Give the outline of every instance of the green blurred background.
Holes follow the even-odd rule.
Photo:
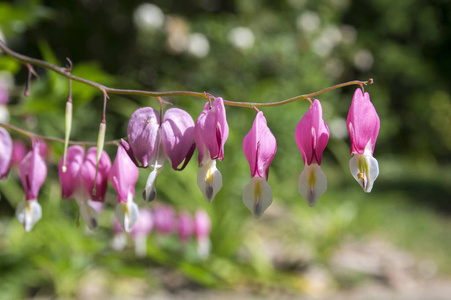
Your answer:
[[[259,221],[254,219],[241,201],[242,188],[250,179],[249,168],[242,151],[242,139],[251,127],[255,114],[254,110],[227,107],[230,135],[225,148],[225,159],[217,165],[223,176],[223,187],[212,204],[206,203],[196,184],[197,170],[196,155],[184,171],[175,173],[167,165],[157,184],[158,202],[171,204],[177,211],[206,209],[212,220],[212,252],[208,258],[200,259],[195,253],[194,240],[182,251],[175,234],[164,237],[152,234],[148,241],[147,256],[139,258],[134,255],[132,243],[122,252],[112,250],[111,214],[117,197],[111,187],[98,232],[88,233],[83,222],[77,227],[78,213],[75,202],[61,201],[56,166],[63,150],[61,144],[49,144],[48,177],[39,197],[44,218],[27,234],[14,216],[15,205],[24,198],[16,168],[7,181],[0,183],[0,298],[8,299],[57,297],[87,299],[136,297],[211,298],[222,295],[246,298],[367,299],[366,295],[387,299],[387,295],[411,300],[412,289],[424,299],[444,299],[450,294],[451,254],[450,214],[451,210],[451,90],[451,3],[447,0],[364,1],[340,0],[309,1],[305,0],[262,1],[252,0],[121,1],[117,0],[31,1],[0,2],[0,30],[9,47],[18,52],[64,66],[68,56],[74,64],[73,74],[113,87],[163,91],[178,90],[205,91],[229,100],[260,102],[276,101],[311,92],[345,81],[374,79],[375,84],[365,87],[381,119],[381,128],[374,155],[379,162],[381,172],[370,195],[364,193],[349,173],[350,145],[346,130],[346,118],[355,86],[332,91],[319,96],[331,137],[323,157],[322,168],[328,179],[328,189],[315,208],[309,208],[298,192],[298,179],[304,163],[294,140],[294,128],[308,108],[306,100],[263,110],[279,148],[270,169],[269,181],[275,200]],[[0,75],[9,83],[11,124],[47,136],[64,138],[64,111],[68,93],[68,80],[37,67],[41,80],[33,80],[29,97],[22,96],[28,70],[9,57],[0,54]],[[74,118],[71,139],[95,141],[102,108],[102,93],[75,82],[73,88]],[[107,109],[107,141],[124,137],[129,116],[139,106],[159,107],[155,99],[111,95]],[[195,120],[202,109],[203,101],[193,98],[176,97],[164,99],[188,111]],[[137,187],[137,204],[147,206],[139,197],[149,170],[142,170]],[[110,146],[105,149],[113,159],[117,149]],[[29,142],[25,137],[12,132],[13,137]]]

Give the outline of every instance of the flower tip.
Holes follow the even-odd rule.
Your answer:
[[[314,163],[310,165],[306,165],[300,176],[299,181],[299,192],[306,201],[309,207],[314,207],[318,201],[321,195],[324,194],[327,188],[327,179],[325,175],[322,171],[319,165]]]
[[[270,205],[273,199],[272,192],[271,188],[264,178],[257,177],[253,177],[248,185],[244,188],[243,195],[243,201],[245,205],[251,212],[255,218],[260,219],[265,211]]]
[[[216,195],[222,187],[222,176],[220,172],[216,167],[216,161],[209,159],[199,170],[197,179],[197,183],[205,198],[210,204],[213,201]]]
[[[42,215],[42,208],[36,200],[25,200],[18,204],[16,211],[16,216],[20,223],[23,225],[26,232],[29,232],[37,222],[41,219]]]
[[[117,203],[115,211],[116,217],[119,222],[124,230],[124,231],[128,233],[132,231],[133,226],[136,222],[138,220],[139,212],[138,206],[131,199],[126,202]]]

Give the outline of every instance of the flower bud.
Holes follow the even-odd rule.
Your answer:
[[[66,154],[66,161],[64,161],[64,157],[60,160],[58,171],[61,185],[62,189],[62,196],[65,200],[71,198],[80,186],[81,183],[80,172],[81,167],[84,161],[85,151],[83,147],[75,145],[68,148]],[[66,167],[66,171],[63,170],[64,162]]]
[[[86,191],[91,198],[89,199],[96,201],[104,201],[105,196],[108,184],[108,177],[111,166],[111,162],[108,154],[102,150],[98,166],[97,180],[95,177],[96,173],[96,168],[97,150],[94,146],[88,150],[85,159],[80,169],[80,173],[84,187]]]

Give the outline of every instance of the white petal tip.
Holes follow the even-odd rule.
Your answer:
[[[26,232],[29,232],[37,222],[41,219],[42,215],[42,209],[39,203],[35,200],[26,200],[19,203],[16,209],[16,216],[20,223],[23,225]]]
[[[197,179],[197,183],[205,198],[210,204],[214,199],[216,195],[222,187],[222,175],[216,167],[216,160],[209,160],[201,167],[198,173]]]
[[[159,173],[157,169],[154,169],[149,175],[146,184],[146,186],[142,194],[143,198],[147,203],[151,202],[155,200],[157,195],[156,188],[156,184],[157,178]]]
[[[137,205],[131,200],[130,199],[126,202],[119,203],[116,205],[115,214],[117,219],[121,225],[125,232],[131,232],[133,226],[137,220],[138,218],[139,213],[139,209]]]
[[[365,150],[365,154],[354,154],[349,163],[351,172],[352,175],[366,193],[370,193],[373,187],[375,181],[378,176],[379,172],[379,168],[377,160],[371,155],[369,151]]]
[[[98,226],[98,220],[97,222],[98,215],[96,210],[89,204],[89,200],[77,200],[77,202],[79,206],[80,214],[82,218],[85,222],[88,228],[92,231],[93,231],[97,230]]]
[[[254,217],[258,219],[261,218],[265,210],[269,207],[272,202],[272,190],[268,183],[267,183],[265,179],[258,177],[254,177],[249,184],[245,186],[243,193],[243,201],[246,207],[250,210]]]
[[[308,207],[314,207],[317,203],[321,195],[324,194],[327,189],[327,179],[325,175],[318,164],[314,163],[313,164],[305,166],[300,176],[299,181],[299,192],[307,203]]]

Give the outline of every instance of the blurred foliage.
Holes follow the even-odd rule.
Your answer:
[[[0,28],[10,48],[18,52],[65,66],[69,57],[74,64],[72,74],[110,86],[129,89],[205,91],[229,100],[266,102],[279,100],[314,91],[348,80],[374,78],[375,84],[366,87],[381,118],[381,129],[375,153],[380,162],[381,174],[371,195],[364,195],[348,173],[349,141],[342,133],[355,86],[321,94],[324,116],[332,134],[322,165],[330,186],[315,210],[308,209],[297,191],[298,177],[302,168],[302,159],[294,140],[294,128],[308,108],[307,101],[263,110],[278,144],[278,150],[270,171],[269,182],[273,189],[274,201],[263,221],[276,225],[266,227],[253,220],[241,200],[242,187],[249,181],[249,166],[242,153],[242,139],[250,128],[255,114],[253,110],[227,108],[230,135],[225,150],[225,160],[217,165],[223,176],[223,187],[213,204],[206,203],[196,184],[197,165],[195,158],[183,172],[176,173],[167,166],[158,180],[158,200],[192,212],[201,207],[207,210],[212,220],[212,255],[204,262],[188,251],[181,256],[175,235],[159,241],[155,236],[148,240],[147,258],[136,259],[131,248],[120,254],[111,250],[111,207],[107,207],[98,232],[91,234],[76,226],[78,209],[74,203],[60,201],[56,167],[62,152],[62,144],[52,144],[49,160],[49,176],[39,198],[45,214],[32,233],[25,234],[13,215],[15,206],[23,197],[16,171],[0,187],[0,265],[2,294],[12,298],[55,293],[60,296],[81,296],[82,287],[90,278],[112,294],[131,292],[118,283],[126,278],[144,279],[147,293],[160,283],[147,270],[168,266],[200,285],[209,287],[250,289],[264,293],[261,288],[310,291],[302,275],[275,265],[268,240],[305,250],[305,264],[325,264],[346,236],[381,232],[423,256],[424,251],[442,263],[451,249],[450,237],[439,228],[449,228],[449,220],[436,220],[428,207],[451,210],[449,203],[451,173],[446,168],[451,157],[450,34],[451,7],[448,0],[368,1],[334,0],[237,1],[216,0],[152,1],[161,11],[164,22],[158,23],[159,14],[154,11],[150,22],[139,21],[138,10],[143,1],[93,0],[73,1],[41,0],[0,2]],[[11,124],[48,136],[64,137],[64,110],[69,88],[67,79],[38,68],[40,80],[33,80],[29,98],[22,97],[27,70],[10,57],[0,56],[0,70],[14,74],[15,86],[11,87]],[[74,119],[71,139],[95,141],[102,108],[102,93],[92,88],[73,82]],[[126,135],[127,120],[133,111],[143,105],[159,106],[154,99],[111,95],[107,109],[107,140],[117,139]],[[166,99],[197,117],[204,105],[200,100],[179,97]],[[136,191],[144,187],[148,170],[142,170]],[[240,46],[232,32],[240,33],[245,46]],[[420,238],[429,240],[424,248],[414,242]],[[109,203],[115,203],[114,191],[110,188]],[[114,146],[105,149],[114,158]]]

